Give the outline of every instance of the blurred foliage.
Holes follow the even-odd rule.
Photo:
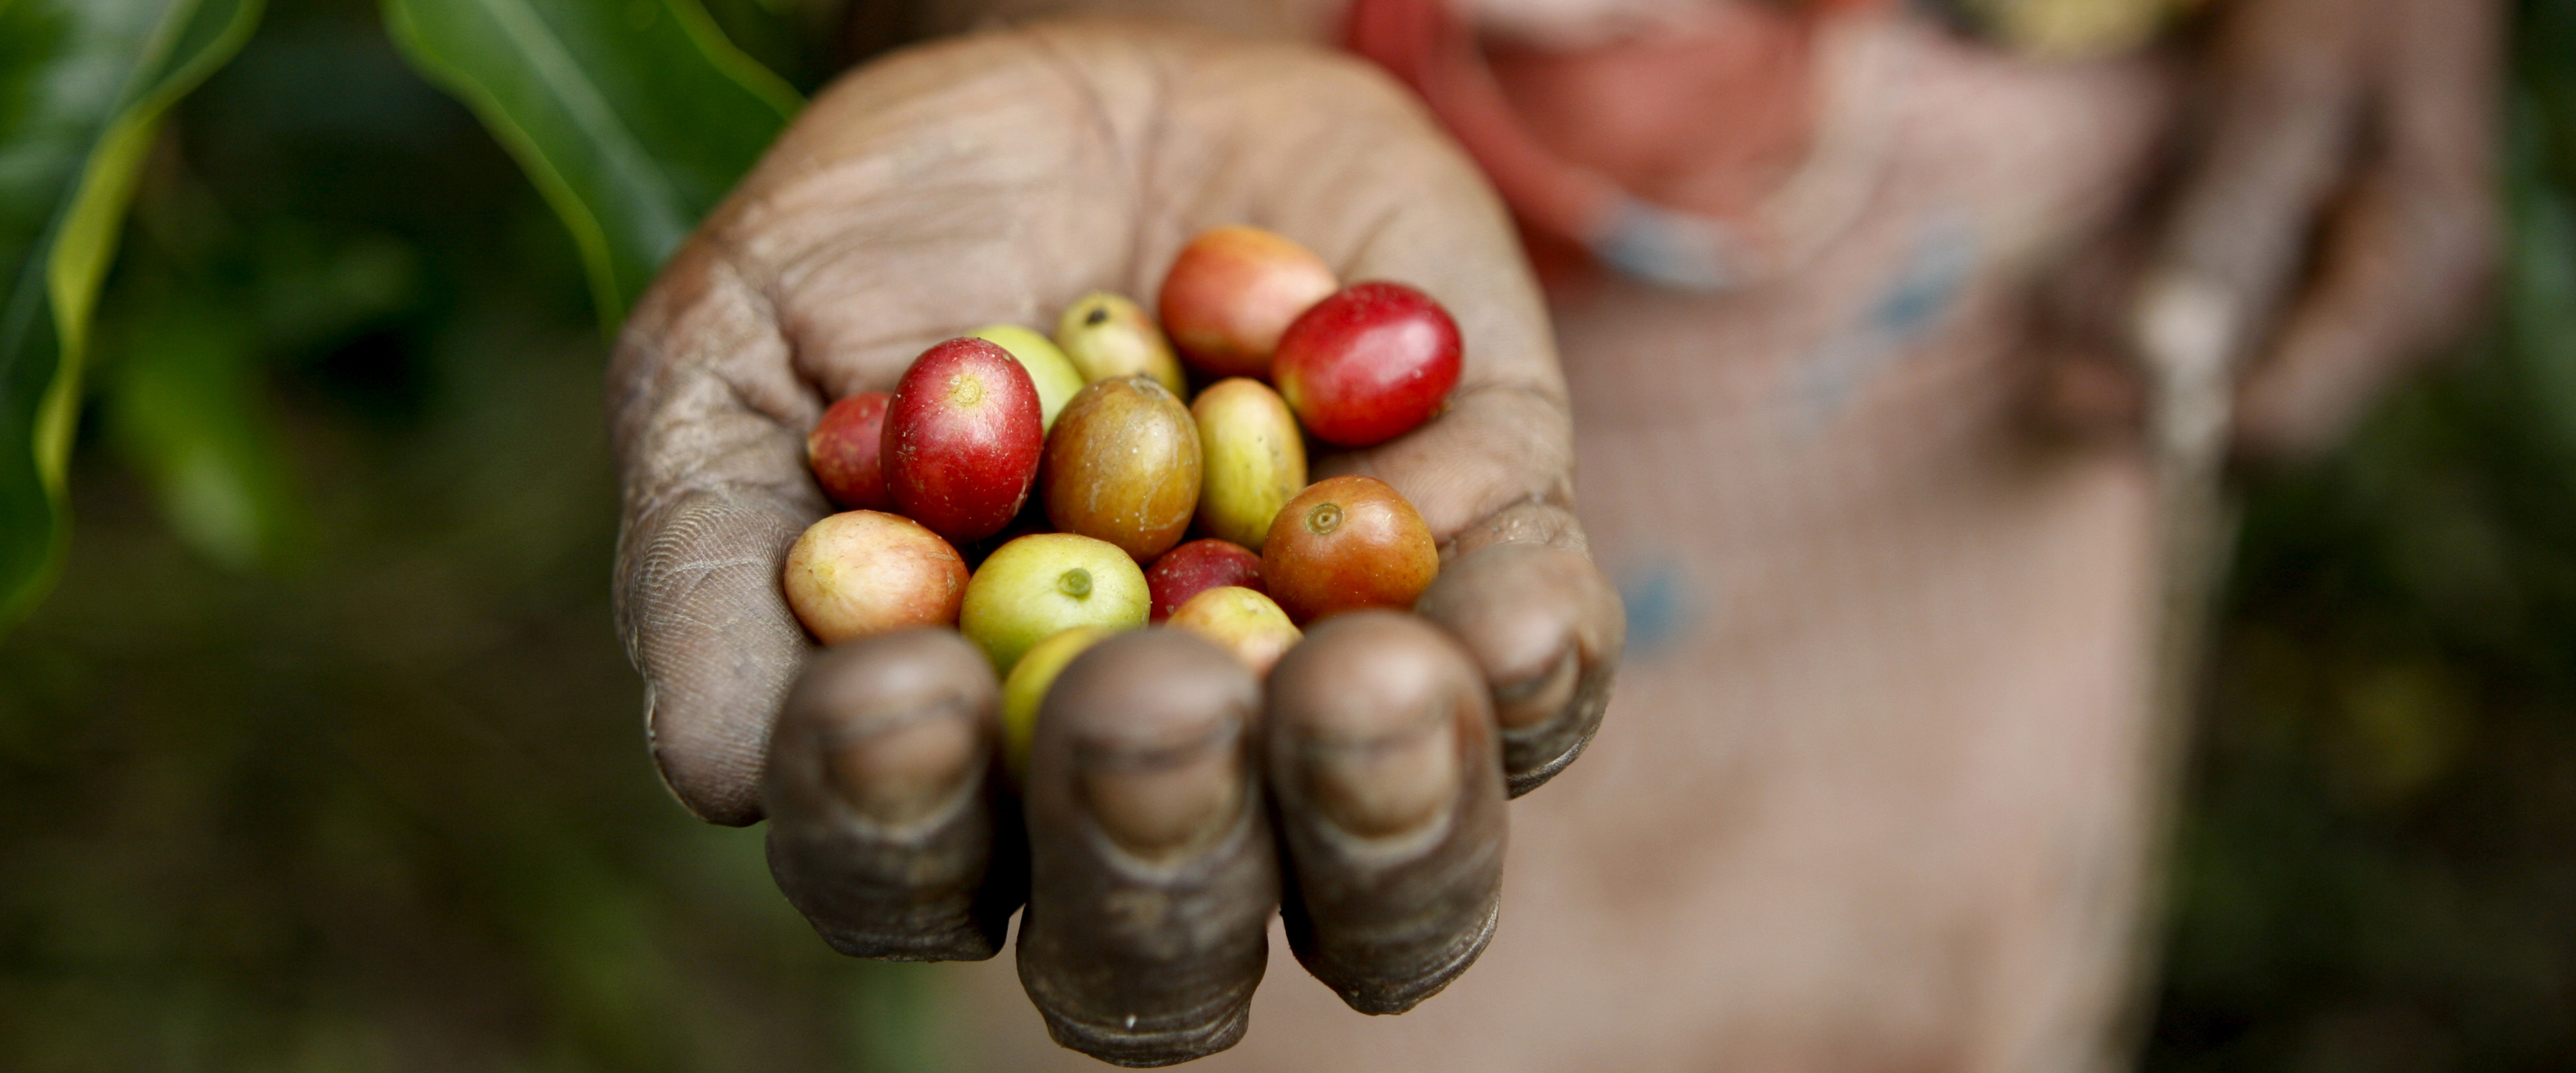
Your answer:
[[[59,560],[68,520],[63,511],[64,477],[92,307],[110,263],[137,171],[164,111],[234,53],[257,20],[258,0],[14,0],[0,4],[0,629],[13,622],[41,597]]]
[[[583,255],[600,324],[611,332],[662,262],[802,105],[796,89],[730,41],[727,26],[760,42],[795,74],[813,75],[819,56],[781,43],[811,38],[838,7],[818,0],[778,0],[771,8],[724,2],[725,27],[697,0],[382,0],[386,27],[412,62],[473,108],[554,207]],[[45,593],[64,535],[63,474],[78,405],[89,316],[162,112],[231,57],[259,20],[259,0],[28,0],[0,3],[0,271],[13,281],[0,295],[0,446],[0,499],[0,629],[12,623]],[[240,569],[288,555],[300,517],[259,380],[258,327],[243,307],[182,289],[139,307],[129,324],[131,358],[108,388],[119,449],[151,482],[176,533],[209,558]],[[281,280],[298,294],[342,280]],[[377,278],[368,265],[352,265],[355,286]]]
[[[638,687],[609,629],[607,578],[616,507],[600,411],[597,270],[477,116],[410,72],[374,0],[276,0],[257,36],[138,149],[133,219],[102,304],[68,484],[80,515],[58,593],[0,645],[0,1069],[933,1069],[917,1030],[943,1013],[911,969],[834,957],[769,887],[757,833],[698,825],[666,799],[637,746]],[[2407,390],[2336,460],[2256,482],[2181,835],[2167,966],[2147,1065],[2172,1070],[2576,1069],[2576,238],[2576,0],[2524,0],[2508,195],[2515,236],[2500,315],[2470,359]],[[709,0],[705,14],[748,55],[808,92],[835,66],[836,0]],[[703,171],[670,187],[693,214],[723,187]],[[0,0],[0,24],[70,0]],[[30,41],[0,31],[0,71]],[[0,130],[22,98],[0,83]]]
[[[783,80],[732,45],[697,0],[384,0],[389,31],[416,65],[471,106],[551,202],[583,254],[602,322],[612,333],[660,265],[763,151],[803,102]]]
[[[57,593],[0,644],[0,1070],[175,1069],[922,1069],[902,1027],[928,1016],[906,970],[833,956],[769,885],[758,833],[699,825],[668,800],[638,748],[640,689],[610,630],[607,581],[616,514],[598,385],[605,351],[577,252],[544,201],[470,113],[410,72],[371,0],[278,0],[237,60],[190,98],[145,155],[130,230],[100,313],[96,367],[71,471],[78,525]],[[206,479],[205,466],[258,474],[238,481]]]
[[[2576,1],[2527,0],[2519,6],[2505,200],[2510,229],[2499,314],[2463,362],[2396,397],[2349,448],[2323,466],[2254,482],[2181,831],[2164,979],[2148,1069],[2162,1071],[2576,1070]]]

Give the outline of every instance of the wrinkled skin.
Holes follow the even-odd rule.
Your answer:
[[[800,807],[768,806],[773,868],[789,896],[844,953],[894,958],[989,958],[1028,882],[1016,852],[1039,862],[1030,902],[1055,920],[1111,912],[1148,892],[1198,925],[1188,950],[1106,950],[1122,933],[1082,928],[1022,949],[1022,976],[1066,1043],[1130,1065],[1169,1062],[1230,1044],[1254,981],[1279,863],[1303,868],[1309,885],[1399,859],[1413,865],[1319,911],[1315,933],[1341,935],[1331,912],[1448,955],[1333,953],[1348,999],[1380,1013],[1412,1004],[1467,967],[1486,937],[1503,831],[1502,780],[1525,790],[1572,759],[1603,711],[1623,629],[1616,596],[1589,562],[1571,508],[1571,427],[1546,319],[1502,211],[1474,173],[1390,83],[1356,63],[1308,48],[1242,43],[1152,23],[1051,23],[931,45],[872,64],[822,95],[670,264],[625,329],[610,378],[625,505],[616,590],[624,638],[647,682],[653,756],[673,794],[705,820],[742,825],[764,817],[763,772]],[[1427,518],[1457,579],[1433,590],[1448,640],[1402,645],[1379,676],[1480,683],[1495,733],[1562,747],[1474,765],[1368,767],[1281,807],[1298,831],[1359,823],[1390,849],[1272,863],[1273,843],[1239,835],[1256,770],[1211,759],[1181,774],[1041,731],[1032,769],[1051,788],[1076,779],[1075,814],[1024,823],[995,768],[990,672],[912,634],[858,642],[820,662],[779,596],[780,559],[799,531],[829,508],[804,467],[803,437],[832,398],[891,387],[911,358],[933,343],[990,322],[1049,324],[1062,305],[1095,288],[1149,296],[1174,251],[1196,231],[1248,221],[1297,237],[1347,278],[1405,279],[1438,297],[1459,319],[1469,357],[1451,408],[1433,423],[1376,449],[1317,458],[1316,476],[1364,472],[1397,486]],[[1403,731],[1455,703],[1442,691],[1417,691],[1411,704],[1360,706],[1332,726],[1337,741]],[[1160,674],[1197,659],[1216,677],[1243,675],[1215,645],[1101,647],[1067,670],[1127,657]],[[1281,672],[1323,697],[1349,668],[1312,658]],[[1172,712],[1173,725],[1235,725],[1240,712]],[[1152,1005],[1124,1025],[1095,1016],[1121,996]],[[804,700],[793,733],[771,729],[791,685]],[[1099,970],[1103,963],[1192,982],[1178,989]],[[1402,829],[1372,827],[1372,808],[1405,802]],[[1059,721],[1076,728],[1113,722],[1105,712],[1067,712]],[[835,675],[903,681],[902,690],[829,680]]]

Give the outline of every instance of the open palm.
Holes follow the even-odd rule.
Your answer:
[[[1124,1065],[1177,1062],[1233,1043],[1261,971],[1265,921],[1283,903],[1303,963],[1359,1009],[1394,1013],[1437,990],[1472,962],[1493,928],[1507,795],[1532,788],[1572,759],[1598,722],[1622,640],[1618,602],[1590,563],[1571,511],[1571,431],[1546,319],[1501,209],[1467,164],[1387,82],[1315,50],[1235,42],[1144,23],[1059,23],[957,40],[872,64],[822,95],[666,269],[625,330],[610,379],[625,506],[617,582],[621,629],[647,686],[655,761],[682,802],[715,823],[771,822],[771,862],[783,889],[838,949],[863,956],[933,959],[991,957],[1022,902],[1021,974],[1060,1041]],[[1444,572],[1416,617],[1374,614],[1325,621],[1261,689],[1218,650],[1158,630],[1116,639],[1075,664],[1048,703],[1023,799],[998,776],[994,679],[978,653],[950,631],[918,631],[817,651],[786,607],[778,582],[787,546],[829,507],[805,468],[803,438],[832,398],[891,385],[926,346],[995,321],[1048,325],[1062,305],[1095,288],[1148,296],[1177,249],[1202,228],[1244,221],[1282,231],[1318,252],[1344,279],[1395,278],[1430,292],[1455,314],[1467,344],[1464,374],[1445,414],[1393,443],[1317,459],[1318,474],[1367,472],[1415,502],[1443,545]]]

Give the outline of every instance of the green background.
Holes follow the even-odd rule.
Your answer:
[[[639,688],[607,625],[615,501],[602,422],[599,296],[630,287],[632,251],[586,263],[555,209],[473,112],[414,73],[364,0],[276,0],[238,58],[180,106],[151,149],[99,314],[70,478],[75,524],[58,587],[0,646],[0,1070],[937,1069],[912,1030],[936,1010],[907,969],[833,957],[769,887],[757,834],[690,822],[656,785],[640,747]],[[2186,797],[2147,1066],[2159,1070],[2576,1069],[2576,204],[2576,0],[2527,0],[2519,6],[2507,190],[2513,236],[2496,315],[2455,360],[2394,396],[2350,447],[2322,465],[2250,478],[2246,528]],[[731,40],[805,90],[832,67],[822,8],[792,0],[711,3]]]

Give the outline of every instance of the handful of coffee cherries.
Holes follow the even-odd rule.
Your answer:
[[[917,357],[892,393],[866,392],[836,400],[807,439],[812,471],[840,512],[809,526],[786,557],[784,595],[807,630],[824,644],[917,626],[955,626],[984,650],[1003,679],[1006,755],[1022,771],[1040,702],[1059,671],[1095,641],[1154,620],[1209,637],[1263,676],[1318,618],[1361,608],[1410,608],[1439,572],[1437,545],[1419,512],[1388,484],[1360,475],[1308,483],[1305,438],[1357,449],[1403,436],[1438,413],[1461,375],[1462,339],[1453,318],[1430,296],[1397,282],[1340,283],[1319,257],[1281,234],[1231,225],[1199,234],[1180,252],[1158,292],[1160,324],[1129,298],[1098,291],[1065,308],[1052,336],[1005,324],[937,344]],[[1192,401],[1182,359],[1208,382]],[[991,550],[971,572],[958,546]]]

